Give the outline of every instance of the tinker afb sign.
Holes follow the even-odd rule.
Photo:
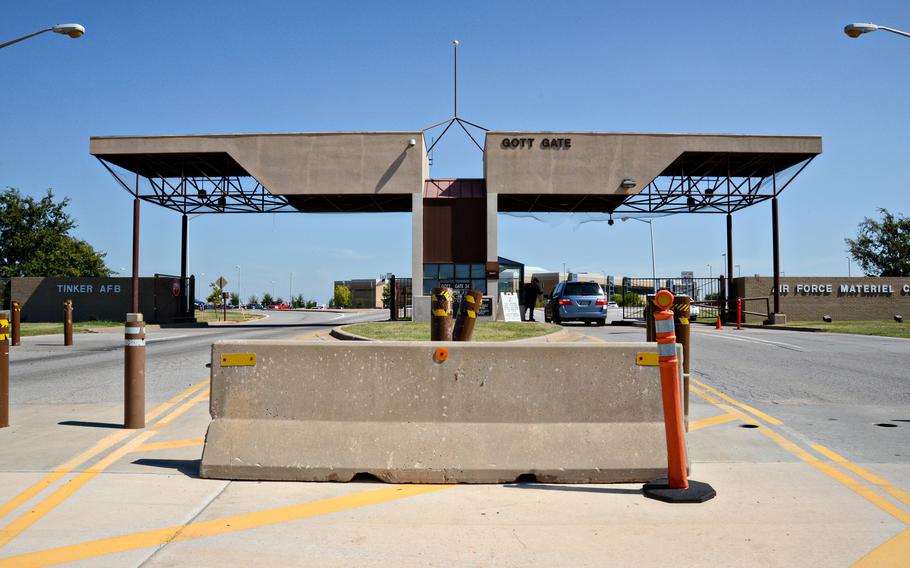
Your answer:
[[[92,284],[57,284],[57,291],[61,294],[93,294],[96,286]],[[122,287],[120,284],[101,284],[97,286],[97,294],[117,294],[121,293]]]

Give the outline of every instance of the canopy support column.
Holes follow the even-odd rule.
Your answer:
[[[180,299],[183,315],[189,315],[187,288],[187,255],[188,233],[188,216],[183,212],[181,226],[181,258],[180,275],[181,281],[180,288],[181,294]]]
[[[132,313],[139,313],[139,232],[140,210],[140,201],[138,197],[138,174],[137,176],[136,187],[137,193],[134,197],[133,208],[133,227],[132,250]]]
[[[727,279],[727,314],[731,315],[736,313],[736,308],[733,290],[733,271],[734,267],[733,252],[733,223],[731,213],[726,213],[726,241],[727,253],[726,257],[727,265],[726,269]]]
[[[772,236],[773,258],[773,314],[772,319],[776,318],[777,315],[781,313],[780,300],[780,268],[779,233],[778,210],[778,199],[775,195],[772,199]]]

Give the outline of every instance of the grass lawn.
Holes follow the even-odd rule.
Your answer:
[[[223,321],[223,312],[220,310],[210,310],[200,311],[196,310],[195,315],[198,322],[219,322]],[[247,312],[241,312],[237,310],[227,310],[227,321],[232,322],[239,322],[260,319],[264,316]]]
[[[379,322],[348,325],[341,328],[346,332],[373,339],[395,341],[430,341],[430,324],[426,322]],[[472,341],[508,341],[540,336],[556,332],[561,328],[555,325],[543,323],[509,322],[478,322],[475,328]]]
[[[836,321],[829,323],[813,321],[809,322],[789,322],[784,326],[803,327],[812,327],[828,332],[906,338],[910,338],[910,322],[899,323],[885,320],[881,321],[876,321]]]
[[[22,322],[20,330],[21,336],[29,336],[53,334],[63,334],[63,322]],[[105,327],[122,327],[124,324],[118,321],[89,321],[85,322],[74,322],[73,327],[74,333],[92,333],[92,328]]]

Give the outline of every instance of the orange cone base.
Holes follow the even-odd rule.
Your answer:
[[[702,503],[712,499],[716,496],[716,492],[709,484],[697,481],[688,480],[688,489],[678,489],[670,488],[667,479],[658,479],[644,485],[642,490],[645,497],[669,503]]]

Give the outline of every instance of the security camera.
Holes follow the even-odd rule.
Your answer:
[[[412,138],[410,140],[409,138],[408,145],[409,147],[413,147],[416,146],[417,142],[416,139]]]
[[[608,223],[609,226],[613,226],[614,225],[614,221],[611,216],[611,218],[609,218]]]

